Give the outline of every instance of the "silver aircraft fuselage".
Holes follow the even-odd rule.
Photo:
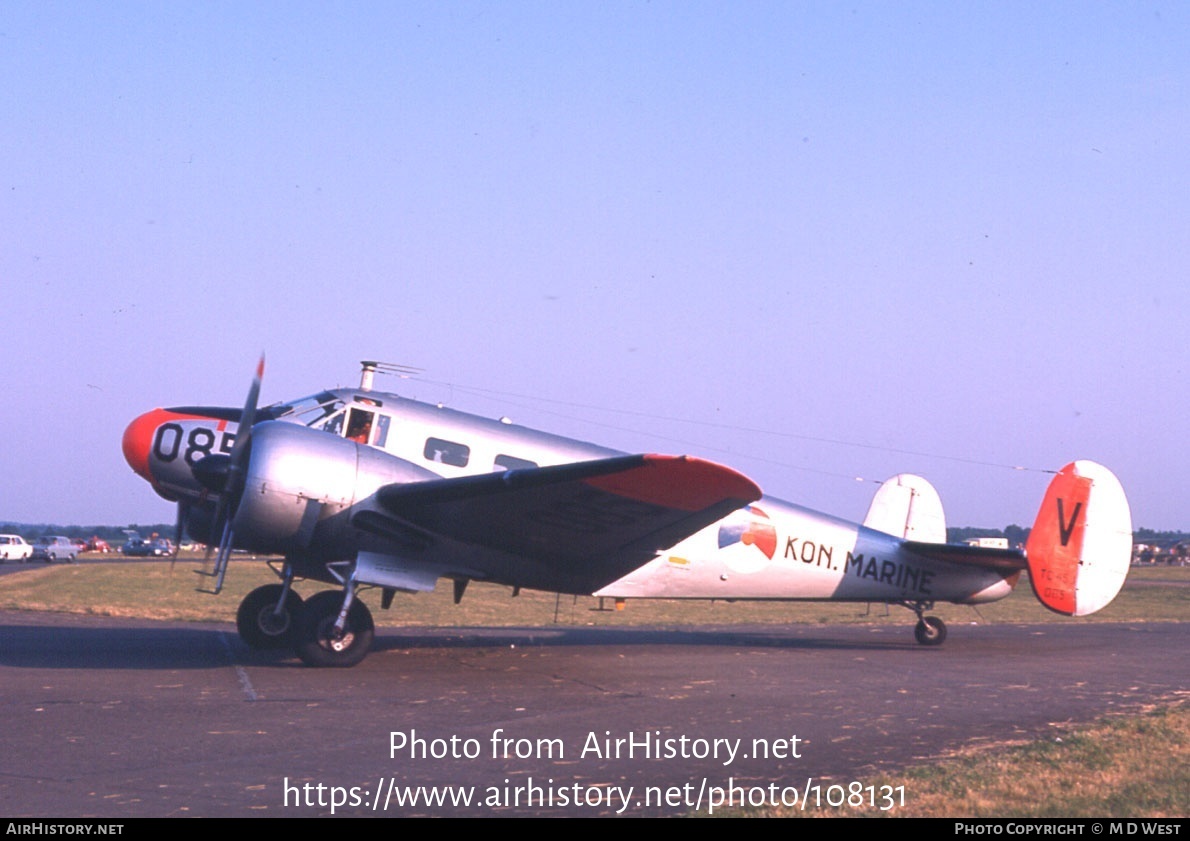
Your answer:
[[[326,565],[355,560],[358,583],[412,590],[430,589],[437,577],[472,578],[464,545],[429,553],[414,534],[385,529],[375,495],[383,486],[604,459],[623,454],[616,450],[377,391],[339,388],[261,410],[252,431],[252,463],[268,466],[249,470],[236,518],[236,546],[286,556],[299,575],[332,582]],[[486,572],[485,579],[512,586],[621,598],[664,598],[983,603],[1003,598],[1014,588],[1019,572],[958,567],[914,554],[901,538],[767,496],[664,550],[641,567],[611,582],[509,562],[507,572]],[[124,453],[131,466],[164,497],[190,507],[190,532],[200,537],[211,507],[212,492],[197,481],[191,468],[208,455],[231,453],[237,429],[238,410],[191,407],[154,410],[135,419],[124,435]]]

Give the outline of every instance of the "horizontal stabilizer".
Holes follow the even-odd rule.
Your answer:
[[[993,569],[1009,572],[1026,569],[1025,553],[1017,549],[972,546],[964,544],[945,544],[915,541],[907,541],[903,544],[904,548],[922,557],[958,565]]]

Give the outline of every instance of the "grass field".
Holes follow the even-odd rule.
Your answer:
[[[908,769],[902,773],[863,780],[863,792],[835,790],[835,802],[850,796],[863,806],[738,810],[724,816],[809,817],[1060,818],[1082,817],[1111,819],[1184,818],[1190,815],[1190,709],[1177,703],[1139,715],[1115,718],[1087,727],[1067,729],[1054,738],[1019,747],[974,753]],[[898,790],[905,793],[905,805],[883,810],[864,801],[880,804],[883,791],[895,796]]]
[[[913,795],[898,809],[831,808],[771,810],[743,813],[770,816],[841,816],[1174,818],[1190,816],[1190,712],[1183,697],[1143,715],[1115,718],[1089,727],[1065,731],[1060,739],[955,758],[862,782],[877,791],[902,787]],[[643,625],[668,627],[768,623],[901,625],[909,634],[914,618],[908,610],[865,604],[631,601],[623,611],[600,610],[599,600],[525,591],[513,599],[508,588],[472,583],[460,605],[454,605],[449,585],[427,594],[397,596],[390,611],[380,611],[376,590],[364,594],[380,626],[610,626]],[[38,566],[0,577],[0,609],[51,611],[182,621],[232,621],[240,599],[254,587],[277,580],[262,561],[233,561],[222,597],[195,592],[200,579],[191,571],[201,559],[182,558],[173,566],[167,561]],[[1123,591],[1109,607],[1094,616],[1077,619],[1058,616],[1041,607],[1024,580],[1008,599],[978,608],[940,605],[932,612],[951,624],[1185,621],[1190,615],[1190,567],[1133,568]],[[302,585],[297,588],[305,596],[321,587]]]
[[[783,624],[892,624],[912,628],[913,614],[902,608],[887,608],[882,604],[846,604],[823,602],[746,602],[655,600],[630,600],[622,611],[599,610],[599,599],[523,591],[514,599],[511,588],[472,582],[461,604],[454,605],[450,584],[442,582],[432,594],[398,594],[390,611],[379,610],[379,591],[365,591],[363,595],[380,626],[526,626],[558,624],[572,626]],[[195,591],[202,579],[192,571],[201,564],[201,558],[181,558],[173,566],[167,561],[141,561],[94,564],[32,566],[18,574],[0,576],[0,609],[20,609],[187,621],[233,621],[239,600],[251,589],[277,580],[263,561],[233,560],[223,595],[215,597]],[[979,608],[942,604],[932,611],[951,625],[964,624],[1186,620],[1190,615],[1190,567],[1133,568],[1123,591],[1111,605],[1091,617],[1073,619],[1053,614],[1038,603],[1025,579],[1008,598]],[[301,584],[296,589],[305,596],[324,586]]]

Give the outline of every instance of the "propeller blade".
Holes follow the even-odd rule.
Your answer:
[[[215,592],[219,592],[234,543],[234,520],[245,481],[245,473],[250,451],[251,433],[257,412],[257,406],[266,358],[262,353],[241,414],[231,452],[225,459],[216,455],[208,456],[194,465],[195,476],[204,486],[219,493],[214,517],[204,558],[204,567],[211,560],[212,551],[216,551],[214,573],[216,577]]]
[[[214,515],[207,536],[204,558],[204,567],[210,560],[213,552],[218,546],[224,529],[222,524],[227,506],[227,493],[221,493],[217,499]]]
[[[233,465],[238,465],[237,456],[242,460],[243,456],[239,454],[247,444],[257,411],[257,404],[263,376],[266,356],[262,353],[257,366],[254,378],[249,391],[237,430],[231,453],[231,460]]]
[[[179,553],[180,545],[183,540],[186,520],[189,512],[189,503],[182,499],[178,504],[176,525],[172,550],[170,567],[171,575]]]

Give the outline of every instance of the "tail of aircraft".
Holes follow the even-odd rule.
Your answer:
[[[945,515],[938,492],[928,480],[913,474],[899,474],[881,484],[873,499],[863,523],[866,527],[909,540],[931,543],[947,543]]]
[[[1094,462],[1079,460],[1065,466],[1050,483],[1026,545],[1026,559],[1031,583],[1037,598],[1048,608],[1063,615],[1082,616],[1096,612],[1111,602],[1122,587],[1130,565],[1132,549],[1132,524],[1129,506],[1120,482],[1110,470]]]

